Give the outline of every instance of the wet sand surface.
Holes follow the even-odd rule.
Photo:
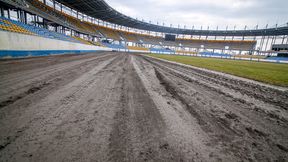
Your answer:
[[[237,79],[191,67],[183,66],[137,54],[132,54],[112,52],[104,52],[81,55],[65,55],[19,59],[0,60],[0,161],[128,161],[254,161],[284,161],[288,159],[288,92],[268,86]]]

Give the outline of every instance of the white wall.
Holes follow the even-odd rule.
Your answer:
[[[111,51],[111,49],[106,47],[100,47],[91,45],[87,45],[79,43],[75,43],[71,42],[52,39],[42,37],[23,34],[16,33],[12,32],[0,31],[0,50],[99,50],[103,51],[103,50],[107,51]]]
[[[145,53],[150,53],[150,49],[149,51],[145,50],[130,50],[130,49],[126,51],[131,52]]]

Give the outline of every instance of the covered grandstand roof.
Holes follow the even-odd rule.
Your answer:
[[[81,12],[92,17],[94,17],[101,20],[120,25],[138,29],[158,32],[169,33],[179,34],[196,35],[201,35],[224,36],[252,36],[273,35],[288,35],[288,26],[281,27],[275,28],[247,30],[212,30],[182,29],[162,26],[153,24],[138,20],[123,14],[117,11],[110,6],[103,0],[56,0],[63,4]]]

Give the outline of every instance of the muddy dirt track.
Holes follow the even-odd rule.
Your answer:
[[[100,53],[81,55],[68,55],[6,60],[0,60],[0,161],[96,161],[201,161],[288,161],[288,92],[281,90],[201,70],[178,65],[144,56],[113,52],[115,53]]]

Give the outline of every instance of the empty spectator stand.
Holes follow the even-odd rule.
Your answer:
[[[132,50],[138,50],[145,51],[149,51],[149,48],[137,46],[127,46],[127,49]]]
[[[53,31],[49,31],[48,29],[37,27],[32,25],[28,25],[21,22],[9,19],[2,17],[0,17],[0,29],[3,30],[7,31],[20,33],[25,34],[34,35],[52,39],[56,39],[60,40],[73,42],[78,43],[82,43],[82,42],[64,34],[58,33]]]
[[[7,31],[20,33],[25,34],[33,35],[35,34],[31,32],[20,26],[19,26],[12,22],[10,20],[3,17],[0,17],[0,29],[3,30]]]

